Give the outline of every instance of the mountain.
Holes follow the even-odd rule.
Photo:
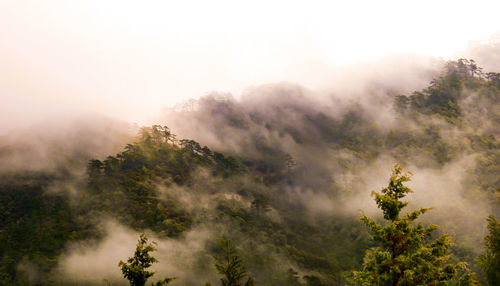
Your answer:
[[[406,95],[389,92],[346,101],[333,97],[321,101],[311,96],[309,91],[292,84],[276,84],[256,88],[240,100],[224,94],[211,94],[201,98],[189,107],[167,114],[167,124],[141,128],[133,140],[116,154],[97,152],[99,145],[119,136],[115,143],[127,138],[123,133],[86,133],[74,142],[61,141],[44,143],[49,146],[78,146],[74,148],[54,148],[48,156],[26,160],[33,152],[18,148],[24,145],[5,143],[0,148],[3,170],[0,175],[0,285],[97,285],[107,278],[115,285],[124,285],[117,263],[130,255],[139,232],[147,231],[158,243],[158,273],[177,277],[171,285],[201,285],[207,280],[218,281],[211,256],[216,250],[213,243],[222,236],[233,241],[248,271],[258,285],[313,285],[344,285],[343,274],[361,266],[365,251],[375,245],[359,218],[361,209],[370,214],[377,210],[370,197],[370,191],[384,185],[393,164],[398,162],[415,173],[412,188],[417,192],[410,197],[411,207],[434,206],[424,223],[437,223],[456,235],[451,260],[466,261],[477,273],[476,257],[481,253],[488,215],[500,216],[500,73],[483,73],[473,60],[460,59],[448,63],[427,88]],[[178,139],[172,130],[188,135],[190,139]],[[43,160],[54,160],[52,164],[32,164]],[[100,264],[107,257],[113,258],[112,263]],[[82,140],[99,144],[79,144]]]

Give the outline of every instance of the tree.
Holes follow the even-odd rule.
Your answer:
[[[268,200],[265,196],[261,195],[256,195],[254,200],[251,203],[251,207],[257,214],[258,215],[262,215],[269,211],[270,211],[270,204]]]
[[[235,246],[230,240],[224,238],[219,241],[219,249],[221,253],[218,255],[213,255],[216,262],[215,266],[219,273],[225,276],[221,280],[221,286],[241,286],[243,282],[244,278],[248,276],[248,274],[242,262],[242,261],[236,253]],[[253,286],[254,282],[252,277],[248,277],[248,278],[244,285],[247,286]],[[205,284],[207,286],[211,286],[210,281]]]
[[[486,250],[484,254],[480,255],[479,260],[479,264],[483,270],[487,281],[489,285],[498,285],[500,282],[500,221],[496,220],[492,215],[487,218],[488,223],[488,227],[489,233],[485,238],[485,246]]]
[[[385,225],[379,224],[365,215],[361,220],[371,229],[372,237],[381,246],[368,250],[364,258],[363,270],[354,272],[352,277],[348,278],[348,283],[352,285],[448,285],[453,282],[459,285],[474,285],[472,274],[468,272],[466,263],[446,264],[448,257],[447,253],[451,243],[448,235],[444,234],[432,242],[432,234],[437,228],[436,224],[425,227],[420,223],[415,226],[414,221],[421,215],[427,212],[430,208],[422,208],[400,216],[401,210],[409,204],[400,200],[413,190],[403,185],[410,180],[410,174],[403,174],[401,166],[396,163],[388,187],[382,189],[380,193],[373,191],[377,205],[383,211],[384,219],[389,222]]]
[[[156,250],[155,245],[157,244],[154,242],[148,243],[148,239],[145,233],[141,234],[133,257],[130,257],[127,261],[128,263],[121,261],[119,263],[124,277],[129,280],[131,286],[142,286],[146,285],[147,280],[155,274],[155,272],[145,270],[150,267],[154,263],[158,262],[158,260],[150,255],[149,253]],[[171,280],[176,279],[173,277],[167,277],[161,280],[160,280],[155,283],[151,283],[152,286],[156,286],[167,285]]]

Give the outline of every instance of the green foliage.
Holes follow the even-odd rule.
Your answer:
[[[242,171],[242,166],[234,158],[212,151],[193,140],[177,140],[166,126],[155,125],[149,128],[142,128],[137,142],[126,146],[124,151],[114,156],[109,156],[103,161],[91,160],[88,165],[88,186],[90,194],[84,203],[89,205],[88,209],[98,209],[103,212],[111,212],[111,215],[136,229],[149,228],[163,236],[178,236],[192,225],[194,219],[176,203],[169,198],[165,200],[160,200],[156,185],[160,182],[167,187],[172,184],[181,185],[189,185],[194,171],[199,168],[206,168],[211,170],[213,176],[229,177]]]
[[[387,188],[382,189],[382,194],[374,192],[373,193],[375,196],[375,200],[377,204],[384,214],[384,219],[392,221],[399,220],[399,214],[402,208],[408,205],[408,202],[403,202],[399,200],[404,197],[412,191],[402,183],[409,181],[409,176],[405,175],[401,175],[401,166],[396,165],[392,176],[391,176],[389,184]],[[422,213],[426,210],[422,209],[421,211]],[[366,217],[364,217],[364,221],[366,222]]]
[[[410,110],[425,114],[436,114],[441,116],[451,122],[457,122],[454,120],[462,115],[462,111],[459,105],[459,101],[462,97],[462,91],[466,88],[476,89],[483,84],[483,73],[473,60],[461,59],[455,61],[449,61],[442,75],[436,79],[432,80],[430,86],[424,90],[415,92],[409,96],[400,95],[395,98],[394,105],[399,112],[404,113]],[[489,77],[493,82],[496,77],[492,73]]]
[[[46,275],[57,263],[57,258],[62,252],[65,244],[69,241],[88,237],[92,232],[89,226],[83,221],[77,218],[75,211],[71,206],[66,196],[59,193],[46,193],[46,188],[55,181],[65,177],[59,177],[54,174],[36,173],[24,173],[23,175],[11,174],[7,176],[0,176],[0,285],[22,285],[27,283],[23,274],[19,269],[19,264],[23,261],[27,262],[40,272],[43,279],[47,279]]]
[[[350,285],[447,285],[451,281],[458,281],[458,285],[472,285],[473,281],[469,272],[459,278],[459,272],[466,271],[466,263],[446,264],[448,258],[447,254],[451,243],[447,235],[443,235],[431,242],[432,234],[438,226],[432,225],[425,227],[420,223],[414,226],[414,221],[430,209],[423,208],[400,216],[400,212],[408,203],[400,200],[412,191],[403,184],[410,180],[409,175],[403,174],[401,166],[396,164],[389,182],[388,187],[383,189],[381,193],[373,192],[377,205],[381,209],[388,224],[384,225],[379,224],[367,216],[363,216],[362,220],[371,230],[374,241],[378,242],[380,246],[367,251],[364,260],[362,271],[355,271],[348,281]]]
[[[148,239],[145,234],[141,234],[135,251],[134,256],[129,258],[126,263],[122,261],[119,262],[123,275],[129,282],[131,286],[142,286],[146,285],[147,280],[156,273],[151,271],[146,270],[153,265],[151,264],[158,262],[157,259],[150,255],[150,253],[156,250],[155,246],[156,242],[148,243]],[[171,277],[167,277],[161,280],[160,280],[155,283],[151,283],[152,286],[157,286],[166,285],[175,278]]]
[[[72,166],[57,166],[57,171],[7,173],[0,177],[0,285],[26,285],[30,283],[28,272],[22,265],[32,265],[41,285],[57,285],[52,276],[60,256],[69,245],[89,239],[98,243],[104,235],[97,226],[102,217],[109,217],[138,231],[149,229],[159,237],[181,238],[189,229],[207,224],[223,232],[234,241],[239,241],[238,256],[245,261],[245,267],[262,286],[276,286],[312,284],[343,285],[339,273],[361,268],[365,251],[375,245],[364,226],[353,216],[341,211],[311,212],[310,204],[303,202],[310,194],[340,202],[365,184],[362,174],[382,154],[427,170],[437,170],[460,159],[472,160],[469,168],[460,179],[466,197],[491,205],[493,214],[498,217],[500,187],[500,148],[498,128],[500,121],[500,73],[482,73],[473,61],[459,60],[450,63],[441,74],[422,90],[393,98],[397,119],[388,131],[361,105],[353,104],[335,114],[294,104],[294,100],[261,116],[258,109],[246,115],[235,103],[220,112],[219,104],[209,112],[239,131],[238,138],[249,130],[263,129],[269,137],[250,134],[238,148],[240,153],[232,157],[219,150],[212,150],[193,140],[176,138],[167,127],[158,125],[142,128],[138,136],[119,153],[86,162],[88,178],[82,179],[73,172]],[[474,268],[476,232],[463,227],[459,217],[442,222],[457,233],[459,243],[450,249],[448,238],[439,240],[431,229],[413,226],[414,216],[399,215],[406,204],[400,200],[405,194],[405,179],[400,177],[374,198],[384,207],[384,214],[397,234],[412,228],[414,239],[404,238],[414,258],[420,255],[414,245],[422,245],[439,253],[447,249],[452,255],[449,261],[466,261]],[[211,258],[204,256],[195,262],[197,276],[188,278],[182,283],[193,284],[206,280],[211,268]],[[446,259],[446,254],[422,264],[423,269]],[[69,158],[81,168],[87,158],[77,157]],[[301,280],[296,272],[287,272],[292,265],[308,277]],[[381,251],[390,252],[391,245],[378,241]],[[392,238],[395,252],[402,250],[403,245]],[[463,276],[463,283],[473,277],[467,273]],[[0,156],[9,151],[0,146]],[[421,215],[425,210],[418,210],[415,216]],[[281,140],[294,140],[283,145]],[[281,263],[284,258],[292,264]],[[409,225],[401,225],[406,218]]]
[[[484,272],[484,275],[489,285],[499,285],[500,281],[500,222],[492,216],[487,217],[488,224],[488,228],[489,234],[485,238],[485,253],[481,255],[478,260],[481,268]]]
[[[213,255],[216,262],[215,266],[218,272],[224,276],[221,280],[221,286],[241,286],[243,282],[244,278],[248,276],[246,269],[242,261],[237,254],[234,244],[229,240],[224,238],[219,241],[218,250],[219,254]],[[243,286],[254,286],[254,281],[252,277],[248,277]],[[206,285],[212,285],[208,281]]]

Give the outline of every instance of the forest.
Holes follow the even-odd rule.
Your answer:
[[[75,148],[56,148],[47,155],[33,154],[27,146],[6,140],[0,144],[0,285],[146,285],[146,280],[153,285],[304,285],[500,285],[500,87],[500,73],[483,71],[473,60],[460,59],[448,62],[425,88],[405,94],[386,91],[340,102],[334,96],[326,102],[317,102],[304,88],[291,84],[275,84],[254,88],[239,100],[227,94],[208,94],[181,109],[167,113],[162,124],[139,128],[133,138],[125,137],[115,142],[129,141],[112,153],[95,152],[101,143],[87,147],[77,144],[99,134],[81,134],[66,144],[74,144]],[[25,162],[44,161],[44,164],[20,163]]]

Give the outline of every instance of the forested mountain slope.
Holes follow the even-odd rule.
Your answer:
[[[427,88],[407,95],[387,95],[373,109],[359,101],[322,104],[310,98],[304,89],[291,85],[263,86],[241,100],[213,95],[202,97],[193,108],[169,115],[173,128],[158,125],[142,128],[136,138],[119,153],[89,160],[77,154],[51,169],[5,168],[0,176],[0,285],[104,285],[103,279],[108,279],[115,285],[125,284],[116,265],[131,252],[121,253],[105,245],[119,245],[120,241],[109,238],[148,231],[159,243],[157,271],[176,278],[171,285],[202,285],[207,280],[218,281],[211,256],[216,252],[215,241],[224,236],[233,241],[256,285],[344,285],[342,274],[360,267],[366,250],[375,245],[359,218],[359,208],[374,214],[375,206],[370,201],[370,191],[384,185],[391,166],[398,162],[415,173],[413,207],[431,206],[435,208],[424,223],[438,223],[454,234],[456,243],[452,250],[452,260],[468,262],[472,269],[481,274],[475,259],[482,251],[487,215],[500,216],[500,73],[482,73],[473,61],[460,60],[449,63]],[[98,254],[120,258],[101,273],[91,266]],[[73,171],[69,161],[87,165],[85,175]],[[5,145],[0,151],[0,158],[7,158],[14,147]],[[177,130],[193,139],[178,139],[170,130]]]

